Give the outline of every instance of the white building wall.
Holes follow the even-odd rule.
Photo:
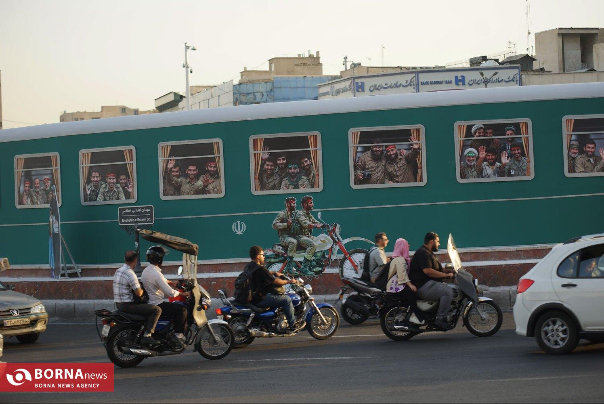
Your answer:
[[[566,34],[562,36],[564,55],[564,72],[570,72],[575,71],[581,69],[581,44],[579,35],[574,35]]]
[[[233,106],[233,82],[232,80],[193,95],[192,94],[190,101],[191,110],[198,109],[214,108],[219,107]],[[182,111],[186,109],[187,104],[186,99],[183,99],[178,106],[178,110]]]

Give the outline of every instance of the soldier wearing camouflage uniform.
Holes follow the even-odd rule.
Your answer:
[[[474,148],[467,148],[464,153],[464,161],[460,166],[460,179],[475,179],[480,177],[483,173],[478,171],[482,164],[482,160],[479,166],[476,162],[476,160],[478,153]]]
[[[174,186],[177,191],[178,195],[182,196],[195,195],[201,195],[204,190],[204,184],[201,179],[197,179],[198,170],[196,164],[192,163],[187,166],[186,174],[188,178],[176,178],[172,176],[168,176],[168,181]],[[167,167],[170,171],[175,164],[175,160],[170,160]]]
[[[300,175],[299,170],[298,164],[294,163],[290,163],[288,167],[288,171],[289,175],[282,180],[280,190],[306,189],[311,188],[307,178]]]
[[[275,170],[276,162],[274,158],[268,157],[264,163],[264,169],[260,171],[259,176],[260,191],[279,190],[281,185],[281,179],[279,175]]]
[[[309,188],[316,188],[315,184],[316,180],[316,173],[311,161],[307,156],[303,156],[300,161],[300,166],[302,170],[302,176],[306,178],[309,184]]]
[[[31,183],[27,178],[24,182],[23,188],[23,192],[19,194],[19,205],[31,205],[31,201],[30,190]]]
[[[30,195],[31,205],[38,205],[47,204],[48,202],[46,197],[46,193],[44,191],[41,187],[39,178],[36,178],[33,180],[34,184],[34,188],[30,191]]]
[[[569,146],[568,153],[568,173],[575,173],[575,161],[579,154],[579,143],[576,141],[571,141]]]
[[[101,180],[101,176],[100,171],[96,168],[92,168],[90,171],[90,176],[91,182],[85,186],[85,191],[84,198],[85,202],[93,202],[98,200],[98,197],[101,190],[106,184]]]
[[[180,168],[176,163],[170,168],[166,168],[164,175],[163,190],[163,196],[179,196],[179,190],[174,183],[175,182],[168,177],[176,178],[180,178],[181,173]]]
[[[406,152],[404,156],[400,155],[395,145],[388,145],[386,148],[386,159],[385,161],[386,183],[408,183],[417,181],[413,174],[414,170],[413,171],[414,166],[417,162],[417,157],[419,154],[419,143],[414,143],[410,152]]]
[[[596,149],[596,144],[594,140],[590,140],[585,143],[584,149],[585,153],[578,156],[575,160],[575,173],[586,173],[599,172],[603,171],[604,165],[604,149],[600,147],[599,152],[600,156],[595,155]]]
[[[284,178],[285,179],[288,175],[288,171],[287,158],[286,154],[282,153],[283,154],[277,154],[276,160],[277,166],[277,173],[279,176],[279,184],[281,184]]]
[[[305,257],[300,272],[304,275],[314,275],[310,268],[314,254],[316,250],[316,246],[312,238],[312,228],[320,228],[324,226],[312,216],[311,212],[314,207],[313,197],[307,195],[302,198],[301,203],[303,209],[296,212],[296,216],[295,217],[300,226],[301,234],[296,237],[299,246],[307,249],[306,250]]]
[[[203,182],[204,186],[202,193],[206,195],[213,194],[221,194],[222,192],[221,180],[218,172],[217,163],[213,161],[209,161],[211,162],[206,163],[206,174],[202,175],[201,181]]]
[[[511,147],[512,158],[509,158],[505,152],[502,153],[502,165],[505,166],[505,177],[513,177],[526,176],[528,167],[528,161],[526,157],[522,157],[521,152],[522,149],[519,143],[514,143]]]
[[[278,233],[280,244],[287,248],[288,259],[285,269],[286,272],[293,273],[294,265],[294,258],[297,246],[297,242],[296,238],[297,233],[296,229],[299,228],[298,223],[294,223],[296,208],[296,198],[292,197],[287,197],[285,200],[285,207],[286,209],[278,213],[273,222],[272,226]]]
[[[101,189],[99,193],[97,201],[106,201],[121,200],[125,200],[125,196],[121,186],[117,183],[117,179],[116,174],[113,170],[108,170],[106,177],[106,183]]]
[[[359,185],[378,184],[385,184],[385,157],[383,152],[382,139],[376,138],[373,142],[371,150],[364,153],[359,157],[355,164],[355,184]]]

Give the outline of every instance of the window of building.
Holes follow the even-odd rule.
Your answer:
[[[305,132],[301,133],[259,135],[250,137],[251,167],[251,188],[253,194],[300,193],[305,192],[319,192],[323,189],[322,174],[322,154],[320,132]]]
[[[134,110],[134,115],[139,115],[139,110],[137,109]]]
[[[110,204],[131,203],[137,200],[136,166],[135,148],[132,146],[111,148],[80,150],[80,178],[81,200],[84,205]]]
[[[198,141],[186,141],[163,143],[159,143],[160,199],[183,199],[216,198],[223,197],[225,193],[224,182],[224,169],[222,141],[218,139],[209,139]]]
[[[15,203],[17,208],[48,208],[56,190],[57,201],[61,206],[61,190],[59,153],[47,153],[45,154],[37,154],[21,155],[15,156]]]
[[[591,115],[587,116],[564,116],[563,121],[564,147],[564,159],[565,175],[569,177],[600,176],[604,175],[604,115]]]
[[[79,121],[81,119],[77,118],[72,119],[75,121]]]
[[[355,128],[349,130],[350,181],[351,187],[356,189],[371,188],[394,187],[421,186],[426,184],[425,155],[425,136],[424,127],[420,125],[413,125],[409,126],[378,127],[368,128]]]
[[[126,113],[126,108],[121,108],[121,113]]]
[[[462,183],[471,182],[484,182],[526,180],[534,179],[534,169],[532,145],[532,125],[529,119],[504,119],[488,121],[473,121],[455,122],[456,169],[458,181]]]

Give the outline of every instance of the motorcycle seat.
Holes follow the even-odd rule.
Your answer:
[[[119,310],[117,310],[112,313],[112,315],[120,316],[125,318],[131,321],[141,322],[142,321],[147,321],[147,316],[129,313],[124,312]]]
[[[234,302],[237,303],[237,306],[242,306],[243,307],[251,310],[256,313],[263,313],[271,309],[269,308],[261,308],[254,305],[250,303],[244,304],[239,303],[241,302]],[[242,308],[238,307],[237,308],[241,310],[241,309]]]
[[[366,282],[356,278],[342,278],[349,283],[349,287],[350,286],[361,292],[369,294],[381,293],[383,291],[378,288],[374,287],[371,283]]]

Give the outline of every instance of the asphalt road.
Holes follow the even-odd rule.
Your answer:
[[[132,369],[115,368],[115,393],[0,393],[0,403],[34,402],[116,402],[120,403],[199,402],[475,402],[604,402],[604,344],[589,344],[584,342],[571,354],[564,356],[550,356],[539,351],[534,339],[519,337],[514,332],[510,313],[506,313],[504,325],[496,335],[488,338],[477,338],[461,327],[447,333],[433,333],[417,336],[407,342],[394,342],[384,336],[377,321],[371,320],[359,326],[343,324],[331,340],[317,341],[304,332],[293,338],[257,339],[248,348],[235,350],[223,360],[209,361],[192,351],[176,356],[149,359]],[[62,325],[53,323],[34,345],[21,345],[14,338],[6,341],[3,360],[7,362],[109,362],[93,324]]]

